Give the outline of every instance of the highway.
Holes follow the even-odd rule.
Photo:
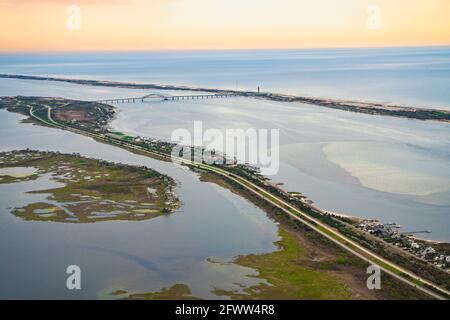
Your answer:
[[[121,141],[115,142],[101,135],[92,133],[62,125],[53,120],[51,116],[51,108],[47,106],[48,110],[48,121],[34,114],[33,107],[30,107],[30,115],[37,120],[51,126],[83,135],[111,144],[111,143],[146,154],[164,158],[182,164],[194,165],[207,171],[213,172],[233,181],[261,198],[282,210],[289,216],[307,226],[350,253],[370,264],[377,265],[381,270],[402,282],[415,288],[436,299],[442,300],[446,300],[446,297],[428,289],[423,285],[426,285],[447,296],[450,296],[449,291],[399,266],[367,249],[318,220],[310,216],[283,200],[251,182],[239,176],[230,173],[225,170],[209,165],[145,149],[127,142]],[[413,280],[407,278],[401,275],[406,275]],[[416,284],[417,281],[422,284]]]
[[[215,94],[202,94],[180,95],[173,95],[173,96],[158,94],[150,94],[143,96],[139,97],[123,98],[119,98],[94,101],[100,103],[128,103],[132,102],[132,103],[140,101],[142,102],[147,99],[152,98],[158,98],[164,101],[173,100],[171,101],[180,100],[184,100],[205,99],[224,98],[237,97],[242,95],[235,93],[217,93]]]

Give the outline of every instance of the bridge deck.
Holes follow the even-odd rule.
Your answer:
[[[222,94],[211,94],[189,95],[180,95],[172,96],[156,95],[152,95],[152,94],[140,97],[127,98],[107,99],[95,101],[101,103],[132,103],[146,100],[151,98],[153,99],[157,98],[163,101],[187,100],[202,99],[226,98],[239,96],[239,94],[232,94],[224,93]]]

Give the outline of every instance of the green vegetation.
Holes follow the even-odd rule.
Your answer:
[[[176,284],[169,288],[164,288],[159,291],[150,293],[141,293],[131,294],[127,299],[134,300],[200,300],[197,298],[192,296],[192,292],[188,286],[183,284]]]
[[[256,172],[241,165],[231,167],[218,165],[210,166],[199,164],[191,167],[198,167],[206,169],[210,172],[217,172],[221,174],[221,179],[226,179],[240,193],[245,193],[256,199],[255,202],[278,213],[278,215],[293,221],[294,219],[285,213],[297,216],[307,224],[349,248],[357,251],[361,250],[354,244],[350,243],[348,238],[381,256],[390,259],[384,244],[378,241],[374,242],[363,235],[355,232],[348,225],[313,207],[299,199],[295,198],[268,182]],[[34,121],[57,127],[95,138],[100,141],[120,146],[136,152],[141,152],[151,156],[166,158],[172,148],[170,144],[152,141],[141,141],[137,138],[132,142],[125,141],[122,137],[118,139],[109,137],[110,134],[104,126],[98,127],[90,126],[89,122],[79,121],[60,125],[61,121],[55,122],[50,117],[52,108],[45,105],[37,98],[28,98],[36,105],[24,104],[22,100],[18,101],[11,99],[21,106],[12,110],[33,116]],[[375,257],[371,256],[371,261],[405,278],[397,267],[389,265]],[[415,272],[415,265],[403,259],[401,262]],[[264,199],[249,192],[247,188],[264,195]],[[63,113],[65,105],[60,102],[58,108]],[[0,108],[5,106],[3,97],[0,101]],[[283,201],[299,209],[295,210],[282,202]],[[262,189],[255,188],[250,182],[260,187]],[[318,225],[319,221],[329,226]],[[428,272],[423,275],[428,278]],[[168,209],[164,208],[163,213]],[[282,207],[284,211],[277,207]],[[100,131],[104,133],[97,134]]]
[[[62,183],[64,186],[45,190],[36,190],[29,193],[46,195],[46,200],[28,204],[21,208],[13,208],[11,213],[25,220],[82,223],[115,220],[147,220],[171,212],[179,206],[178,202],[172,191],[173,182],[170,178],[145,167],[141,168],[85,158],[75,155],[68,155],[30,151],[16,151],[7,154],[0,154],[0,156],[4,161],[0,167],[13,164],[17,166],[31,166],[39,169],[34,179],[50,174],[52,181]],[[13,179],[11,183],[17,182]]]
[[[17,97],[0,97],[0,109],[6,109],[9,111],[27,115],[30,113],[30,108],[33,108],[33,114],[38,117],[52,124],[59,124],[98,133],[106,131],[106,126],[113,117],[115,113],[115,109],[111,106],[94,102],[82,101],[58,98],[34,97],[26,97],[21,96]],[[31,122],[37,122],[32,117]],[[45,125],[43,122],[38,124]],[[49,118],[49,113],[52,116]]]
[[[299,241],[296,245],[299,251],[298,258],[291,260],[291,267],[295,266],[307,268],[314,270],[321,270],[325,276],[331,276],[336,285],[342,284],[344,288],[348,288],[344,296],[353,299],[429,299],[430,297],[388,275],[383,273],[382,290],[367,290],[366,283],[367,275],[365,271],[368,266],[365,262],[350,254],[329,240],[323,237],[305,225],[287,215],[279,208],[260,198],[237,183],[210,172],[206,173],[195,168],[200,174],[201,181],[216,183],[247,199],[265,211],[269,217],[280,223],[280,235],[286,234],[293,241]],[[258,294],[259,287],[253,287],[240,292],[225,291],[219,288],[215,290],[215,294],[227,296],[234,299],[262,299]],[[271,254],[255,256],[259,259],[271,258]],[[282,251],[284,236],[278,246]],[[271,281],[260,274],[259,278]],[[250,266],[258,270],[257,264]],[[279,250],[277,255],[284,255]],[[240,265],[239,258],[236,262]],[[241,261],[251,261],[247,259]]]
[[[233,168],[226,168],[238,177],[242,177],[260,187],[269,193],[266,197],[283,207],[292,214],[300,216],[300,214],[288,207],[282,204],[276,197],[288,203],[302,212],[301,218],[313,224],[323,232],[337,240],[343,242],[342,238],[335,233],[315,224],[310,218],[313,218],[325,224],[338,232],[342,235],[384,258],[433,282],[448,290],[450,287],[450,278],[446,272],[438,269],[424,261],[406,256],[390,248],[388,244],[381,240],[368,236],[350,224],[331,215],[326,213],[320,212],[298,198],[293,198],[270,184],[266,184],[255,175],[247,171],[241,165]],[[377,264],[389,270],[412,281],[411,277],[406,277],[398,270],[378,259],[372,257],[371,259]],[[353,249],[357,249],[346,240],[344,244]],[[256,189],[246,182],[242,182],[252,189]],[[237,184],[232,185],[238,189],[244,189]],[[425,286],[421,281],[419,286]]]
[[[337,263],[343,265],[347,264],[348,262],[347,258],[344,256],[338,256],[338,258],[336,260]]]
[[[312,105],[374,115],[394,116],[424,120],[432,120],[450,122],[450,112],[443,110],[439,110],[428,108],[407,107],[396,105],[388,105],[377,103],[366,103],[351,101],[341,101],[333,99],[317,98],[271,93],[263,93],[251,91],[245,91],[225,90],[210,88],[191,88],[167,85],[143,84],[139,84],[123,82],[114,82],[93,80],[75,79],[70,79],[50,77],[15,75],[0,74],[0,78],[8,78],[32,80],[67,82],[84,85],[114,87],[138,89],[178,90],[183,91],[187,90],[194,91],[208,92],[218,94],[228,94],[239,95],[245,97],[255,97],[274,101],[307,103]]]
[[[299,245],[294,236],[282,229],[280,229],[281,240],[277,242],[279,250],[275,252],[261,255],[252,255],[238,257],[234,262],[240,265],[256,269],[259,273],[259,277],[268,281],[269,285],[262,283],[258,285],[244,289],[243,292],[236,292],[217,289],[214,292],[219,295],[229,296],[234,299],[286,299],[290,300],[297,299],[349,299],[351,295],[344,284],[339,281],[330,274],[324,271],[318,271],[308,266],[309,260],[303,247]]]
[[[33,175],[22,177],[18,177],[7,175],[0,175],[0,184],[7,184],[20,182],[25,181],[29,181],[36,180],[38,177],[38,175],[34,174]]]

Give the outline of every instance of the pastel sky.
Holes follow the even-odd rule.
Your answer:
[[[444,0],[69,0],[0,0],[0,51],[140,50],[214,49],[330,47],[429,45],[450,45],[450,0]],[[68,5],[78,5],[80,9],[80,29],[68,28],[68,22],[73,27],[74,16],[67,13]],[[381,20],[376,18],[372,5],[378,6]]]

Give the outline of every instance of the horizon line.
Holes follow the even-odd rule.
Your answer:
[[[11,50],[0,50],[0,54],[49,54],[53,53],[57,54],[70,53],[79,53],[83,54],[88,53],[106,53],[127,52],[131,53],[158,52],[205,52],[234,51],[268,51],[272,50],[276,51],[291,50],[315,50],[324,49],[322,50],[331,49],[366,49],[413,48],[441,48],[450,47],[450,42],[445,44],[413,44],[385,45],[363,46],[359,45],[351,46],[334,46],[312,47],[281,47],[275,48],[269,47],[247,48],[207,48],[175,49],[168,48],[166,49],[111,49],[99,50],[95,49],[91,50],[87,49],[73,50]]]

